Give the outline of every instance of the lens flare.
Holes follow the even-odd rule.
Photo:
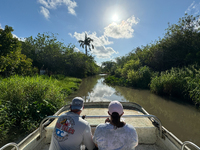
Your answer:
[[[117,21],[118,20],[118,16],[116,14],[112,17],[113,21]]]

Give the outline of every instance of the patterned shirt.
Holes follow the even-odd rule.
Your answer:
[[[90,150],[93,150],[94,146],[95,146],[92,140],[92,137],[91,128],[88,122],[82,119],[78,114],[71,112],[67,112],[59,117],[55,126],[55,128],[53,132],[50,146],[49,150],[80,150],[80,147],[82,143]]]
[[[138,144],[138,137],[137,133],[135,129],[132,125],[127,124],[120,128],[117,128],[117,129],[112,125],[108,123],[104,123],[106,124],[99,124],[96,129],[94,135],[93,139],[94,143],[98,145],[99,150],[134,150],[135,148]]]

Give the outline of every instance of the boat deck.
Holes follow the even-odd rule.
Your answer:
[[[148,145],[140,144],[134,149],[137,150],[166,150],[161,147],[154,144],[152,145]],[[50,144],[46,144],[45,146],[44,144],[44,148],[43,146],[41,150],[49,150],[49,148]],[[85,146],[84,148],[83,146],[81,150],[85,150]]]
[[[136,150],[167,150],[163,148],[156,144],[155,145],[157,138],[157,132],[156,128],[148,118],[123,118],[123,116],[122,115],[122,120],[127,123],[132,125],[136,128],[138,135],[139,140],[139,144],[136,148]],[[108,116],[108,109],[106,108],[86,108],[82,111],[81,115],[86,115],[86,120],[90,123],[92,130],[92,134],[94,134],[95,129],[98,124],[103,123],[105,122],[105,118],[87,118],[87,116]],[[143,115],[143,113],[139,112],[140,111],[134,110],[124,109],[124,115]],[[46,130],[53,130],[54,127],[57,120],[56,118],[47,128],[49,128]],[[49,146],[49,143],[42,148],[42,150],[48,150]],[[84,150],[85,148],[83,147],[82,149]],[[68,111],[63,112],[64,113]]]
[[[127,123],[133,125],[135,127],[154,127],[151,122],[148,118],[123,118],[123,117],[122,115],[122,120]],[[81,115],[92,116],[104,116],[108,115],[108,109],[106,108],[87,108],[82,111]],[[105,118],[95,118],[97,119],[91,118],[86,118],[86,119],[90,124],[91,125],[97,125],[101,123],[104,123],[105,122]],[[144,114],[140,112],[135,110],[124,109],[124,115],[142,115]]]
[[[138,136],[139,145],[134,149],[139,150],[179,150],[185,146],[181,141],[170,132],[162,126],[158,118],[152,115],[150,115],[139,105],[135,103],[126,102],[122,102],[124,109],[124,114],[121,118],[123,121],[134,126],[137,132]],[[69,105],[64,106],[53,115],[55,116],[49,116],[50,119],[45,122],[46,118],[42,121],[40,127],[31,133],[18,144],[17,143],[17,147],[21,150],[36,150],[34,149],[43,150],[48,150],[49,148],[52,135],[57,119],[52,119],[57,117],[63,113],[68,112],[71,106]],[[108,112],[108,106],[109,102],[89,102],[84,104],[84,108],[85,107],[81,114],[82,115],[86,115],[85,119],[89,122],[91,126],[92,134],[94,134],[97,125],[105,122],[106,117],[109,117]],[[81,150],[85,150],[84,144],[82,145]],[[156,126],[152,125],[152,121],[153,121]],[[191,150],[187,147],[186,148],[187,150]],[[124,116],[128,114],[130,116]],[[184,143],[187,144],[189,143]],[[193,143],[192,144],[194,147]]]

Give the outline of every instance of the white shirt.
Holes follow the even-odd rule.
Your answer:
[[[82,119],[78,114],[71,112],[67,112],[59,117],[54,130],[52,136],[51,142],[49,150],[80,150],[81,143],[83,143],[89,150],[93,150],[94,146],[94,144],[92,140],[91,128],[88,122]]]
[[[94,143],[98,145],[99,150],[134,150],[135,148],[138,144],[138,137],[137,133],[135,129],[132,125],[126,124],[123,127],[119,128],[116,129],[114,126],[109,123],[104,123],[106,124],[99,124],[96,128],[93,139]]]

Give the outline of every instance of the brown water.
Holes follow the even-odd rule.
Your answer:
[[[71,102],[72,98],[76,96],[80,96],[87,102],[103,101],[110,100],[108,101],[116,100],[126,102],[133,102],[137,103],[147,110],[149,114],[157,116],[161,121],[163,126],[166,128],[176,136],[182,141],[190,141],[194,143],[200,147],[200,110],[197,110],[194,106],[184,103],[179,100],[173,101],[169,99],[161,97],[151,93],[149,90],[141,90],[123,87],[117,86],[110,86],[103,82],[105,76],[103,75],[96,76],[90,77],[83,79],[82,83],[79,90],[68,98],[68,103]]]

